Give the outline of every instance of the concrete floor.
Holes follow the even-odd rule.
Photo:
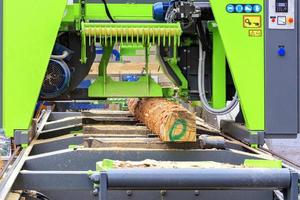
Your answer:
[[[266,143],[269,148],[269,149],[283,157],[287,158],[291,160],[298,165],[300,165],[300,136],[299,134],[297,139],[277,139],[267,140]]]

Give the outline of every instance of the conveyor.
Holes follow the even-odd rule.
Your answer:
[[[22,150],[17,159],[8,170],[2,179],[1,190],[1,199],[10,191],[29,190],[38,191],[52,199],[80,199],[84,198],[97,199],[118,199],[127,198],[138,199],[142,198],[151,199],[161,198],[170,199],[181,198],[185,196],[194,199],[203,198],[226,199],[227,194],[229,199],[240,199],[245,193],[249,194],[249,200],[255,196],[260,199],[273,198],[273,190],[278,190],[278,196],[282,195],[279,191],[283,192],[287,199],[297,199],[297,187],[299,167],[284,161],[283,166],[291,168],[281,168],[281,161],[277,160],[270,154],[254,149],[235,140],[226,139],[223,146],[216,149],[203,149],[200,144],[164,144],[145,127],[137,123],[127,111],[69,113],[53,112],[49,110],[43,112],[36,125],[38,129],[36,135],[27,148]],[[146,159],[152,159],[160,161],[213,161],[221,163],[236,165],[245,165],[250,162],[254,168],[243,168],[179,169],[119,169],[97,172],[96,162],[107,159],[139,161]],[[199,127],[199,134],[203,134],[222,137],[213,128],[205,129],[203,125]],[[100,188],[97,187],[94,183],[100,183]],[[65,132],[70,133],[60,135]]]

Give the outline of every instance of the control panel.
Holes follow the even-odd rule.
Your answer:
[[[283,138],[294,136],[298,133],[300,133],[300,115],[299,111],[300,101],[300,82],[299,78],[300,74],[299,69],[299,43],[298,39],[300,34],[298,27],[299,11],[298,0],[265,0],[265,24],[267,28],[265,30],[265,131],[266,137]],[[289,103],[283,104],[282,102],[286,101],[287,98]]]
[[[294,29],[295,27],[295,0],[269,0],[269,29]]]

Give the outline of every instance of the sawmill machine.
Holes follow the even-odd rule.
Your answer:
[[[15,144],[26,148],[30,143],[29,131],[37,102],[51,102],[81,100],[94,100],[110,98],[145,97],[160,97],[181,99],[186,102],[199,101],[206,112],[215,116],[228,114],[239,106],[239,114],[234,121],[221,121],[220,128],[223,133],[253,148],[258,148],[265,143],[265,139],[282,138],[295,138],[299,132],[300,115],[299,110],[300,101],[299,64],[299,20],[300,4],[295,0],[201,0],[195,1],[175,0],[159,2],[155,1],[91,0],[30,0],[24,1],[2,0],[1,58],[0,117],[1,130],[6,136],[14,139]],[[297,176],[289,170],[285,169],[259,171],[254,169],[246,171],[219,170],[220,176],[216,177],[208,170],[207,175],[200,169],[195,177],[204,177],[198,188],[245,189],[263,188],[260,193],[250,192],[249,197],[257,195],[257,199],[273,199],[273,194],[265,191],[279,189],[284,191],[284,199],[297,200]],[[122,179],[122,173],[102,174],[94,179],[100,181],[101,199],[106,199],[106,189],[111,187],[122,188],[131,184],[141,188],[155,188],[159,186],[174,189],[182,188],[186,189],[193,188],[193,181],[197,185],[197,180],[192,178],[193,171],[171,171],[168,175],[160,171],[146,172],[125,172],[126,178]],[[145,57],[144,70],[136,82],[119,81],[113,80],[106,72],[115,45],[122,49],[143,49]],[[155,47],[160,67],[175,87],[163,87],[154,80],[149,69],[150,49]],[[103,48],[97,76],[88,88],[78,88],[79,84],[87,77],[95,61],[97,44]],[[244,193],[233,190],[235,195],[220,192],[213,199],[239,199]],[[182,184],[174,179],[173,184],[166,180],[182,176]],[[166,176],[162,183],[155,177]],[[227,177],[238,177],[228,182]],[[128,194],[127,198],[135,198]],[[200,198],[196,194],[192,198]],[[227,157],[220,159],[231,160]],[[151,180],[151,172],[154,176]]]
[[[3,35],[2,100],[2,129],[9,138],[18,133],[26,131],[29,127],[37,100],[66,100],[126,97],[177,97],[187,100],[196,101],[201,100],[203,107],[211,114],[227,114],[239,103],[241,109],[238,121],[244,124],[242,136],[234,131],[228,131],[239,139],[246,140],[255,146],[263,143],[264,138],[293,137],[299,132],[298,93],[297,36],[297,6],[295,1],[244,1],[200,2],[181,1],[142,3],[112,3],[110,7],[97,1],[58,1],[34,3],[34,5],[4,1]],[[142,46],[145,50],[145,72],[137,82],[115,82],[105,73],[113,47],[116,43],[121,46]],[[157,45],[157,56],[166,75],[173,81],[177,88],[163,88],[153,80],[147,66],[149,61],[149,47]],[[96,44],[103,46],[104,52],[100,64],[98,77],[89,88],[80,90],[76,88],[87,75],[94,61]],[[237,128],[235,123],[224,123],[224,128]],[[20,13],[23,19],[20,24],[20,18],[14,13]],[[226,105],[227,100],[232,100],[230,105]],[[21,13],[34,9],[34,12]]]

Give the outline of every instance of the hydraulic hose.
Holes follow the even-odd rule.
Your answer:
[[[220,109],[216,109],[210,106],[206,97],[205,88],[205,61],[206,53],[207,52],[203,51],[201,40],[199,38],[199,55],[198,74],[198,84],[199,96],[202,103],[203,108],[208,112],[212,114],[219,115],[225,115],[231,112],[238,104],[239,103],[237,91],[235,94],[232,101],[231,100],[230,104],[225,107]]]
[[[106,14],[108,18],[109,18],[112,23],[115,23],[115,21],[111,15],[111,14],[107,5],[107,4],[106,0],[102,0],[102,1],[104,5]]]
[[[51,55],[51,59],[62,60],[69,56],[69,52],[67,51],[63,51],[63,54],[61,55]]]

